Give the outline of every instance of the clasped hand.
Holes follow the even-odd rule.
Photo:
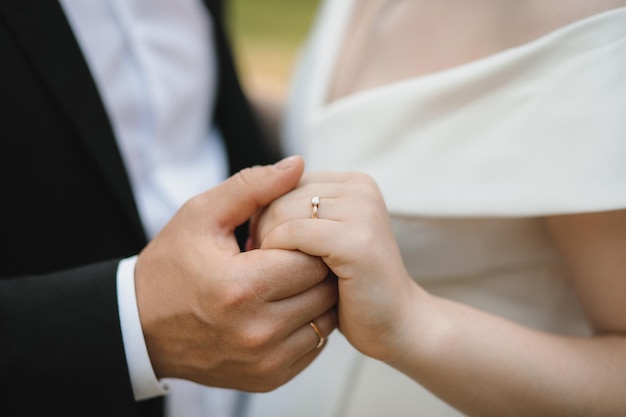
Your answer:
[[[412,315],[406,310],[412,307],[415,294],[421,290],[410,278],[404,266],[391,226],[384,200],[375,182],[368,175],[353,173],[320,172],[305,174],[296,189],[272,202],[252,223],[253,244],[263,250],[289,249],[320,257],[337,277],[339,292],[338,314],[339,328],[353,346],[365,354],[385,361],[390,360],[400,345],[410,343],[402,340],[405,336],[406,318]],[[319,204],[312,202],[312,197],[319,197]]]
[[[152,365],[158,378],[169,377],[186,379],[206,385],[253,391],[268,391],[285,383],[308,365],[321,351],[316,348],[321,335],[326,336],[336,327],[335,305],[337,300],[336,282],[327,278],[328,269],[319,258],[295,251],[281,250],[255,250],[241,252],[233,234],[234,229],[252,216],[263,206],[296,186],[303,171],[302,158],[290,158],[274,166],[256,167],[242,171],[215,188],[189,200],[138,257],[135,272],[138,305],[142,327]],[[309,323],[313,321],[318,325],[315,332]]]
[[[406,320],[419,288],[407,275],[395,240],[382,196],[375,182],[367,175],[347,173],[315,173],[302,176],[304,162],[296,156],[271,167],[256,167],[242,171],[215,188],[189,200],[138,257],[135,272],[137,299],[142,328],[153,368],[158,378],[171,377],[186,379],[206,385],[253,391],[268,391],[285,383],[307,366],[320,352],[320,343],[337,325],[352,344],[365,354],[386,361],[411,344],[406,339]],[[252,243],[247,251],[241,253],[233,234],[234,228],[251,218]],[[320,197],[316,219],[312,217],[312,196]]]

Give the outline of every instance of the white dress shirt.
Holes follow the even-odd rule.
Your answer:
[[[149,238],[153,238],[187,199],[219,183],[228,175],[226,152],[220,134],[211,124],[216,95],[217,69],[210,15],[201,0],[95,0],[87,2],[80,0],[60,0],[61,4],[82,50],[100,93],[114,131],[129,177],[142,223]],[[141,329],[134,288],[134,266],[136,257],[121,261],[118,271],[118,299],[123,338],[135,399],[141,400],[171,392],[167,399],[167,415],[226,417],[233,416],[237,393],[228,390],[207,388],[181,380],[157,381],[152,368]]]

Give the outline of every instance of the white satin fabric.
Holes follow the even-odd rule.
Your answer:
[[[308,170],[353,170],[367,172],[377,180],[386,200],[407,268],[415,280],[432,293],[447,297],[540,330],[579,335],[590,334],[589,326],[564,275],[560,259],[538,216],[626,208],[626,8],[613,10],[573,23],[531,42],[461,66],[357,93],[326,105],[329,80],[352,7],[352,1],[331,0],[324,3],[297,73],[285,128],[287,151],[305,155]],[[357,353],[337,331],[319,358],[292,382],[272,393],[252,397],[248,416],[355,417],[457,416],[461,415],[401,373]]]

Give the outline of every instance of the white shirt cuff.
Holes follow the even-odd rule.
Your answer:
[[[158,381],[152,367],[143,335],[136,298],[134,273],[137,255],[123,260],[119,263],[117,273],[117,293],[119,314],[123,341],[130,378],[135,400],[138,401],[167,394],[170,389],[167,381]]]

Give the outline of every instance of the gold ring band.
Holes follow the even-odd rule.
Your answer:
[[[326,339],[323,335],[319,327],[315,322],[316,321],[310,321],[309,324],[311,328],[312,328],[316,335],[318,340],[315,349],[319,349],[325,344],[326,340]]]
[[[320,198],[317,196],[315,196],[311,198],[312,212],[311,218],[316,219],[318,218],[318,210],[320,202]]]

